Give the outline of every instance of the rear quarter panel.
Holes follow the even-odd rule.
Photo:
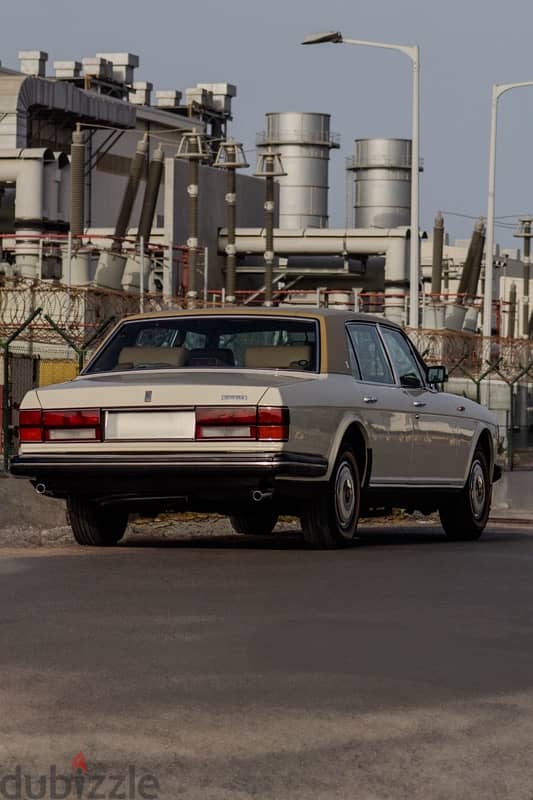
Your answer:
[[[321,374],[314,379],[298,385],[294,384],[277,389],[272,388],[267,391],[262,399],[263,405],[286,405],[290,411],[290,437],[286,445],[287,450],[300,453],[322,455],[328,459],[329,467],[327,477],[329,479],[342,438],[349,425],[355,422],[359,424],[365,436],[364,420],[357,402],[356,382],[351,376],[340,374]]]

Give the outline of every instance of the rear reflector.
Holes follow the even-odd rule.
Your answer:
[[[223,440],[227,439],[259,441],[282,441],[288,439],[289,431],[289,412],[287,408],[281,407],[260,407],[246,406],[240,407],[196,407],[196,439],[215,439]]]

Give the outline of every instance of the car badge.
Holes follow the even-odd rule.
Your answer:
[[[147,390],[146,392],[145,390],[144,402],[148,403],[152,401],[152,392],[151,390]]]

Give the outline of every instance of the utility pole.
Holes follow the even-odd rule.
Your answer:
[[[265,215],[265,249],[264,253],[265,273],[264,306],[272,307],[272,293],[274,250],[274,212],[275,208],[274,195],[274,178],[288,174],[284,172],[280,154],[269,149],[259,155],[255,175],[265,178],[265,201],[264,205]]]
[[[227,191],[225,197],[227,208],[227,244],[225,249],[226,255],[225,300],[226,304],[233,304],[237,301],[235,296],[236,274],[236,251],[235,242],[236,220],[236,170],[249,166],[245,157],[242,144],[229,139],[220,144],[213,167],[224,168],[227,172]]]
[[[196,131],[184,132],[175,157],[188,160],[189,164],[189,180],[187,188],[188,199],[188,282],[186,298],[188,308],[196,308],[198,293],[196,286],[196,273],[198,264],[199,242],[198,236],[199,220],[198,208],[199,192],[199,167],[200,161],[208,162],[209,158],[205,142],[205,135]]]

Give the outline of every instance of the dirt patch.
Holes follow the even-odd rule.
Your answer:
[[[5,476],[0,478],[0,529],[9,528],[28,528],[47,529],[66,526],[65,505],[63,501],[55,500],[37,494],[28,480]]]

